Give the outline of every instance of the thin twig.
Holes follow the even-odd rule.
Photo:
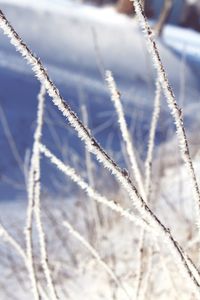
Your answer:
[[[152,116],[148,142],[147,154],[145,162],[145,191],[147,199],[147,203],[149,203],[150,196],[151,180],[152,167],[153,153],[155,141],[155,136],[160,110],[161,87],[158,78],[156,81],[156,89],[154,103],[154,108]],[[142,290],[142,294],[140,295],[142,279],[143,274],[142,265],[143,252],[144,246],[145,234],[145,230],[141,229],[139,241],[139,260],[138,258],[139,265],[138,272],[136,278],[136,299],[138,299],[142,300],[142,296],[146,294],[145,293],[144,289],[148,285],[144,285]],[[159,247],[157,241],[155,246],[159,249]],[[149,257],[146,259],[153,260],[151,259],[153,258]],[[148,278],[146,278],[146,282],[148,282]]]
[[[131,138],[127,125],[125,118],[121,101],[121,96],[119,91],[117,88],[115,81],[111,72],[112,71],[106,71],[106,79],[111,95],[111,99],[113,102],[118,116],[118,120],[123,140],[125,144],[129,160],[130,160],[132,172],[134,176],[139,190],[142,197],[146,200],[146,194],[144,188],[144,186],[142,180],[142,176],[137,162],[134,148],[133,143],[131,140]]]
[[[37,124],[34,136],[33,152],[31,160],[31,164],[30,175],[33,180],[32,185],[33,183],[32,191],[33,189],[33,200],[32,200],[34,207],[34,213],[35,217],[36,225],[38,232],[40,246],[41,260],[42,265],[47,282],[49,291],[52,299],[58,300],[58,298],[53,281],[48,261],[48,257],[46,241],[45,234],[43,226],[41,217],[40,198],[41,191],[40,182],[40,150],[39,146],[42,134],[42,130],[44,117],[44,108],[45,96],[46,90],[44,85],[42,83],[40,92],[38,96]]]

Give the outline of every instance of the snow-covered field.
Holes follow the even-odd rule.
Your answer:
[[[155,71],[147,49],[145,40],[136,20],[116,13],[113,7],[98,8],[72,1],[37,0],[0,0],[0,7],[21,37],[41,60],[64,98],[84,123],[89,126],[93,135],[120,166],[128,169],[132,177],[130,164],[121,136],[116,111],[110,99],[110,93],[106,84],[104,71],[108,69],[112,71],[120,92],[127,122],[136,152],[136,157],[144,180],[146,154],[155,93]],[[95,206],[94,201],[83,192],[42,156],[41,167],[41,213],[46,236],[50,268],[59,299],[141,299],[199,299],[193,292],[178,269],[175,258],[171,255],[162,239],[156,240],[153,234],[145,234],[141,250],[141,231],[134,224],[103,206]],[[32,153],[33,135],[36,127],[37,101],[40,85],[34,76],[31,68],[10,43],[8,38],[0,31],[0,195],[0,221],[25,251],[27,245],[24,233],[27,211],[27,177]],[[199,240],[196,235],[195,226],[195,211],[192,196],[192,185],[181,160],[175,135],[174,122],[170,114],[164,96],[162,95],[160,116],[156,132],[150,206],[165,226],[170,229],[175,238],[198,266],[198,254]],[[160,53],[176,98],[183,112],[196,172],[200,174],[198,162],[199,158],[199,97],[200,35],[194,31],[167,25],[162,37],[157,40]],[[92,156],[88,156],[82,143],[52,103],[50,97],[46,96],[42,142],[66,164],[74,168],[92,187],[140,218],[121,186]],[[19,249],[14,250],[4,231],[0,230],[1,237],[0,244],[0,271],[2,275],[0,282],[0,299],[33,299],[29,274],[22,258],[16,255]],[[58,299],[48,295],[49,291],[40,260],[40,251],[37,226],[33,225],[34,258],[41,299]],[[62,223],[67,220],[94,246],[101,258],[91,254],[69,231]],[[199,274],[195,278],[199,284]]]

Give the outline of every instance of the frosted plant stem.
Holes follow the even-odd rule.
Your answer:
[[[157,78],[156,83],[156,88],[154,104],[154,108],[152,116],[148,142],[147,155],[145,163],[145,189],[147,197],[147,202],[149,202],[150,193],[151,181],[152,166],[153,154],[155,139],[155,135],[159,116],[160,112],[161,87],[159,82],[159,78]],[[143,273],[142,266],[142,260],[144,244],[145,232],[145,230],[141,229],[140,237],[139,242],[139,258],[141,259],[138,259],[139,265],[138,272],[136,276],[136,299],[138,299],[142,300],[142,295],[145,295],[145,291],[142,291],[142,294],[140,295],[142,277]],[[159,247],[156,241],[156,247],[158,247],[159,249]],[[146,278],[146,282],[148,282],[148,278]],[[148,259],[152,260],[152,257]],[[147,285],[144,286],[147,287]]]
[[[29,171],[28,186],[28,206],[27,211],[26,226],[25,230],[26,246],[27,257],[29,265],[29,271],[34,297],[35,300],[39,300],[41,299],[39,295],[37,284],[37,279],[34,264],[33,251],[32,234],[32,230],[33,210],[33,205],[34,207],[33,198],[33,190],[31,186],[33,185],[33,176]]]
[[[158,120],[160,114],[160,110],[161,90],[161,86],[158,79],[156,81],[156,88],[154,104],[154,108],[152,116],[151,124],[150,129],[148,143],[147,154],[145,162],[145,190],[148,197],[149,199],[151,183],[152,171],[153,151],[154,150],[155,138],[156,131]]]
[[[42,134],[42,130],[44,117],[44,108],[45,96],[46,90],[44,85],[42,83],[40,92],[38,96],[37,124],[34,136],[33,152],[31,162],[31,168],[30,172],[32,173],[33,179],[33,196],[34,212],[37,230],[38,230],[39,241],[40,247],[41,261],[50,294],[51,298],[54,300],[58,299],[55,288],[53,282],[51,273],[48,261],[48,256],[44,230],[41,217],[40,198],[40,189],[41,191],[40,182],[40,150],[39,146]]]
[[[151,125],[148,144],[147,157],[145,165],[145,186],[144,186],[141,173],[136,159],[133,143],[131,139],[130,135],[126,121],[121,101],[121,97],[112,74],[109,70],[106,73],[106,80],[108,84],[108,87],[111,93],[111,98],[114,104],[118,117],[118,121],[120,125],[121,134],[126,147],[126,151],[130,161],[131,162],[132,172],[135,178],[137,185],[142,196],[147,203],[148,201],[150,190],[151,167],[152,163],[155,135],[160,109],[160,105],[161,89],[160,84],[158,79],[156,82],[156,92],[154,104],[154,108]],[[136,275],[135,283],[136,289],[136,298],[140,297],[139,296],[139,289],[141,284],[142,276],[142,257],[144,242],[144,236],[145,232],[142,228],[140,235],[138,253],[139,258],[138,261],[138,271]]]
[[[124,209],[118,204],[116,204],[113,200],[109,200],[94,190],[94,188],[84,181],[81,176],[77,174],[75,170],[71,167],[67,165],[66,165],[60,160],[48,149],[44,145],[40,144],[40,152],[45,155],[45,157],[49,158],[52,164],[53,164],[62,172],[67,176],[83,190],[87,193],[87,195],[93,199],[100,204],[101,204],[107,207],[115,212],[119,214],[130,222],[134,223],[137,226],[144,228],[148,231],[152,231],[153,230],[147,222],[139,217],[136,216]]]
[[[182,158],[185,164],[191,179],[192,185],[192,189],[194,196],[194,200],[196,216],[196,224],[199,231],[200,229],[200,192],[199,187],[193,165],[191,157],[188,143],[184,126],[182,112],[177,103],[173,92],[168,80],[168,78],[160,56],[151,28],[149,25],[142,6],[140,0],[133,0],[134,8],[135,6],[135,11],[142,29],[146,37],[148,49],[150,53],[159,78],[159,80],[166,98],[170,111],[174,119],[176,127],[176,131],[179,143],[179,146]]]
[[[27,255],[30,267],[30,270],[32,285],[34,293],[36,299],[40,299],[37,285],[37,281],[35,269],[34,264],[33,250],[32,231],[33,215],[35,207],[35,178],[38,174],[38,161],[39,157],[38,146],[38,142],[40,141],[42,126],[43,111],[44,99],[44,95],[45,89],[43,85],[42,84],[41,89],[41,90],[38,97],[38,108],[37,125],[34,137],[33,153],[31,159],[31,163],[29,172],[28,177],[28,202],[27,215],[25,231],[26,243],[26,247]]]
[[[61,96],[58,90],[50,78],[47,72],[40,61],[31,51],[23,41],[8,21],[2,11],[0,9],[0,26],[5,34],[9,37],[11,42],[32,67],[34,73],[38,80],[44,83],[45,87],[53,102],[68,120],[70,124],[76,131],[80,139],[84,141],[86,148],[97,157],[98,161],[102,163],[105,168],[109,169],[111,173],[115,176],[120,183],[127,191],[131,200],[144,219],[151,224],[166,244],[174,257],[174,261],[177,265],[181,273],[185,278],[190,288],[191,288],[200,300],[200,284],[193,275],[180,249],[177,245],[177,243],[172,236],[170,230],[166,228],[148,206],[140,195],[130,179],[108,155],[91,135],[87,127],[85,127]]]
[[[6,243],[10,244],[10,245],[19,255],[23,260],[27,269],[28,273],[30,272],[29,262],[27,258],[27,256],[25,252],[20,245],[9,233],[4,227],[1,223],[0,225],[0,235]],[[45,292],[40,284],[41,283],[38,283],[38,287],[45,300],[49,300]]]
[[[119,91],[117,87],[111,71],[107,70],[109,71],[106,71],[106,79],[111,95],[111,99],[114,104],[114,106],[118,116],[118,120],[120,127],[121,134],[126,147],[127,154],[131,164],[132,172],[134,176],[139,190],[141,195],[146,202],[146,195],[142,179],[142,176],[137,162],[133,144],[127,125],[125,118],[123,109],[121,101],[121,96]]]
[[[82,244],[89,252],[99,263],[103,268],[109,275],[114,281],[119,288],[121,288],[126,296],[127,299],[131,300],[130,296],[129,295],[126,290],[113,271],[101,258],[99,254],[96,250],[80,233],[75,230],[69,222],[65,221],[64,220],[63,225],[68,228],[70,234]]]
[[[92,200],[92,213],[95,226],[95,230],[96,240],[98,240],[98,234],[99,236],[101,226],[100,221],[100,216],[99,211],[97,205],[97,203]],[[86,165],[88,181],[90,186],[93,187],[94,187],[93,170],[92,166],[93,167],[90,153],[85,148],[85,153]],[[81,108],[83,120],[83,122],[87,127],[88,125],[88,115],[87,110],[85,105],[82,105]]]
[[[118,116],[118,120],[123,141],[124,141],[125,147],[131,166],[132,173],[136,181],[139,191],[146,203],[147,198],[143,182],[141,173],[137,162],[133,144],[128,128],[124,113],[123,107],[121,101],[121,96],[119,91],[117,87],[111,71],[106,71],[106,79],[111,95],[111,99],[113,103]],[[135,277],[135,298],[137,299],[138,297],[140,285],[142,278],[142,255],[144,235],[144,229],[141,229],[138,248],[138,258],[137,263],[138,263],[136,276]]]

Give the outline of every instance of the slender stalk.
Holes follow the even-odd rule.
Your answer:
[[[149,199],[151,183],[152,173],[153,149],[154,151],[155,137],[158,120],[160,113],[160,108],[161,92],[161,88],[160,84],[158,80],[156,80],[156,89],[154,102],[154,106],[151,123],[148,142],[147,154],[145,162],[145,190],[148,197]]]
[[[151,125],[148,144],[147,157],[145,164],[145,185],[143,182],[142,176],[137,161],[135,153],[134,148],[125,118],[123,107],[121,101],[121,96],[117,88],[115,81],[111,72],[107,70],[106,75],[106,80],[108,84],[108,87],[111,93],[111,98],[114,104],[118,117],[118,121],[120,125],[120,129],[125,146],[128,157],[130,161],[133,175],[135,179],[140,192],[142,196],[146,203],[148,203],[150,191],[151,170],[153,154],[155,134],[160,110],[160,103],[161,89],[158,79],[156,82],[156,91],[154,104],[154,108]],[[142,274],[142,263],[145,231],[142,227],[140,234],[138,250],[138,268],[135,279],[135,287],[136,300],[139,296],[143,272]],[[147,277],[150,272],[144,277]],[[146,278],[146,282],[149,280]]]
[[[54,285],[48,261],[48,255],[47,250],[46,239],[41,217],[40,198],[41,191],[40,182],[40,150],[39,145],[41,140],[43,123],[44,117],[44,108],[45,96],[46,90],[44,85],[42,83],[40,92],[38,96],[37,124],[34,136],[33,152],[31,162],[30,176],[33,176],[33,196],[34,212],[37,230],[38,230],[39,242],[40,246],[41,262],[47,282],[49,293],[50,291],[51,298],[57,300],[58,298]]]
[[[90,213],[92,216],[93,214],[93,220],[94,226],[93,233],[97,242],[99,234],[100,233],[101,225],[101,218],[99,209],[96,202],[93,201],[93,198],[91,202],[92,206],[92,209]],[[93,187],[95,186],[93,175],[93,166],[91,156],[91,154],[85,148],[85,154],[86,166],[88,181],[90,186]],[[83,123],[87,126],[88,126],[88,115],[87,110],[85,105],[82,105],[81,108],[82,115],[83,119]]]
[[[44,86],[41,86],[41,89],[38,98],[38,108],[37,125],[34,137],[33,153],[31,159],[31,163],[29,172],[28,177],[28,183],[27,187],[28,197],[28,201],[27,214],[25,231],[26,245],[26,250],[29,263],[31,279],[32,283],[33,291],[35,299],[41,299],[40,294],[39,296],[38,286],[35,268],[34,263],[33,246],[32,235],[33,216],[35,207],[35,180],[37,176],[39,171],[38,160],[39,154],[38,150],[37,143],[40,140],[42,127],[43,109],[44,99],[43,95],[44,91]]]
[[[154,103],[154,108],[152,116],[148,142],[147,154],[145,162],[145,190],[148,204],[150,196],[152,166],[153,154],[155,139],[156,130],[160,111],[161,86],[160,85],[159,81],[157,78],[156,85],[156,89]],[[145,292],[144,288],[146,288],[147,284],[143,285],[142,294],[140,294],[141,288],[142,278],[143,274],[142,265],[143,251],[144,247],[145,231],[144,229],[141,229],[139,243],[139,260],[138,258],[139,265],[138,272],[136,278],[136,299],[138,299],[142,300],[142,296],[144,296]],[[146,277],[146,284],[148,280],[147,276],[150,275],[150,271],[145,277]],[[159,249],[157,242],[156,241],[155,246]],[[147,259],[152,260],[150,257]]]
[[[111,99],[114,104],[118,117],[118,120],[123,140],[125,144],[129,160],[130,160],[132,172],[135,178],[137,185],[142,197],[146,200],[146,195],[142,179],[142,176],[137,162],[134,148],[133,143],[131,140],[131,138],[127,125],[125,118],[121,101],[121,96],[119,91],[117,88],[115,81],[111,72],[112,71],[106,71],[106,79],[111,95]]]

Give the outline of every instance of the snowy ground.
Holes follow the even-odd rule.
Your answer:
[[[119,164],[128,168],[120,135],[117,119],[103,76],[104,69],[110,69],[113,73],[120,90],[128,124],[138,153],[138,159],[142,166],[146,152],[148,135],[155,90],[155,73],[145,46],[145,41],[135,20],[118,14],[110,7],[100,9],[65,0],[55,1],[51,0],[31,1],[0,0],[0,6],[17,31],[44,63],[63,96],[78,115],[83,119],[81,106],[86,105],[89,118],[89,125],[94,135]],[[42,160],[42,214],[46,231],[51,268],[60,299],[118,299],[128,299],[122,288],[118,288],[94,258],[71,237],[61,221],[68,219],[97,249],[103,259],[114,271],[129,294],[131,299],[135,299],[135,281],[138,265],[138,248],[139,232],[137,228],[113,213],[102,210],[103,221],[96,234],[88,198],[45,160]],[[0,220],[25,250],[24,230],[27,204],[23,171],[27,171],[35,126],[37,97],[40,87],[31,70],[11,45],[6,37],[1,32],[0,47],[0,152]],[[154,179],[152,208],[175,235],[178,240],[196,262],[197,258],[196,251],[198,245],[193,224],[194,213],[191,207],[191,188],[184,168],[181,164],[175,139],[171,140],[174,130],[165,100],[162,99],[161,113],[156,138],[156,150],[157,156],[154,163]],[[189,135],[196,169],[199,174],[198,156],[199,140],[196,135],[199,129],[199,72],[200,58],[199,53],[200,35],[190,30],[167,26],[162,37],[158,41],[160,53],[179,104],[183,107],[185,121]],[[85,152],[84,147],[54,107],[47,96],[43,141],[53,152],[65,162],[76,168],[83,177],[87,179]],[[166,256],[160,255],[158,249],[153,249],[153,267],[144,299],[191,299],[190,290],[183,282],[175,264],[165,247],[160,242],[161,250]],[[1,264],[0,299],[31,299],[30,285],[24,264],[2,239],[0,243]],[[108,173],[93,162],[94,168],[95,185],[98,190],[119,202],[131,210],[127,197]],[[152,236],[147,236],[144,251],[144,270],[148,273]],[[40,283],[45,286],[38,254],[38,240],[34,238],[36,265]],[[145,275],[142,284],[145,284]]]

